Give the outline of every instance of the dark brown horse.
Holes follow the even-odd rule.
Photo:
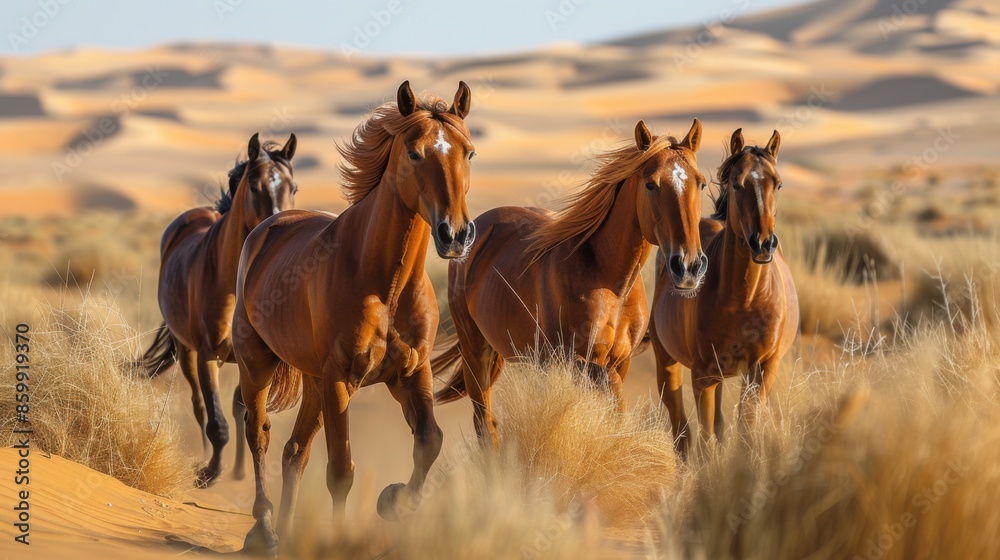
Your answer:
[[[232,349],[231,326],[235,302],[236,274],[243,243],[250,231],[266,218],[293,206],[297,188],[291,164],[297,143],[294,133],[280,150],[276,144],[261,145],[255,133],[248,144],[248,159],[237,164],[229,174],[229,189],[215,207],[196,208],[183,213],[168,226],[161,241],[161,263],[158,288],[158,303],[165,322],[153,343],[142,359],[142,365],[151,376],[164,371],[177,359],[192,390],[192,404],[197,421],[212,444],[212,455],[207,464],[199,470],[197,483],[202,486],[211,485],[222,471],[221,453],[229,438],[229,430],[220,401],[218,372],[221,362],[235,362]],[[243,478],[244,448],[241,441],[237,448],[235,475],[237,479]],[[243,408],[240,399],[234,397],[234,416],[238,419],[237,436],[241,440]]]
[[[720,192],[712,220],[703,220],[702,233],[710,265],[700,292],[693,298],[678,296],[667,279],[667,267],[658,268],[650,333],[657,363],[657,378],[662,401],[668,409],[678,451],[685,456],[688,449],[688,427],[681,394],[681,365],[690,368],[702,435],[706,441],[714,434],[720,442],[723,436],[722,399],[722,380],[742,374],[747,385],[747,395],[752,391],[764,403],[775,379],[780,361],[793,343],[799,326],[798,300],[790,271],[783,259],[775,231],[776,197],[782,183],[775,164],[781,138],[776,130],[766,147],[746,146],[740,128],[731,136],[730,153],[719,169]]]
[[[359,387],[385,382],[414,434],[413,471],[409,483],[390,485],[379,496],[378,513],[392,519],[398,512],[396,505],[414,506],[428,471],[439,452],[443,436],[434,418],[430,354],[439,320],[434,291],[423,266],[431,235],[440,258],[464,258],[476,234],[465,203],[474,148],[465,121],[471,102],[471,90],[462,82],[450,107],[438,97],[416,98],[406,81],[397,91],[397,102],[382,105],[356,129],[351,141],[343,148],[345,193],[351,205],[339,216],[295,210],[268,219],[248,237],[241,259],[234,324],[236,353],[241,373],[241,388],[247,407],[247,432],[256,478],[255,524],[246,537],[246,549],[273,552],[277,544],[267,486],[268,412],[285,409],[294,401],[298,383],[302,382],[302,404],[283,454],[283,490],[277,534],[285,536],[292,520],[300,477],[308,459],[312,439],[324,423],[329,456],[327,479],[336,517],[340,519],[353,479],[348,423],[348,401]]]
[[[473,402],[475,427],[480,438],[499,442],[491,406],[491,390],[505,360],[539,351],[566,353],[578,359],[592,376],[602,376],[619,398],[632,353],[646,332],[648,315],[645,291],[640,273],[654,243],[670,254],[670,285],[679,292],[689,295],[698,289],[707,264],[698,233],[704,178],[698,169],[695,155],[701,139],[701,124],[697,119],[681,142],[667,136],[653,137],[641,120],[635,128],[635,144],[598,156],[599,168],[582,190],[571,198],[566,209],[557,214],[538,208],[508,207],[493,209],[476,218],[479,234],[467,259],[449,264],[449,305],[458,335],[432,362],[436,376],[451,375],[446,386],[436,394],[438,402],[449,402],[468,394]]]

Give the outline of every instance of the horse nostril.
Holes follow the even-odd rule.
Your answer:
[[[773,253],[777,249],[779,242],[778,236],[772,233],[771,237],[770,237],[768,250]]]
[[[437,229],[437,234],[439,241],[447,245],[454,242],[453,231],[451,227],[448,223],[443,221],[439,225]]]
[[[685,276],[686,268],[679,254],[675,254],[670,256],[669,263],[669,268],[672,275],[677,278],[681,278]]]
[[[463,227],[458,230],[455,236],[455,241],[464,246],[469,238],[470,234],[474,234],[470,224]]]
[[[692,263],[692,272],[695,276],[700,277],[704,275],[707,270],[708,264],[708,260],[707,256],[702,252],[699,258],[695,263]]]

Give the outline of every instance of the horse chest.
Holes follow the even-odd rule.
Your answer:
[[[390,380],[393,375],[400,374],[407,375],[415,369],[420,361],[415,350],[401,338],[394,325],[395,316],[390,308],[375,298],[367,298],[363,304],[362,319],[353,330],[349,330],[336,346],[335,358],[339,369],[345,373],[348,383],[356,388]]]
[[[742,374],[753,364],[768,358],[775,352],[779,335],[779,327],[781,319],[776,313],[752,310],[741,312],[733,312],[721,315],[729,317],[725,324],[718,324],[712,331],[713,336],[706,337],[709,343],[702,352],[704,360],[709,364],[709,368],[720,372],[725,377]]]

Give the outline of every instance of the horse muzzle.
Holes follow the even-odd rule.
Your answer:
[[[463,258],[467,256],[475,239],[476,234],[476,230],[474,222],[469,222],[456,230],[451,225],[448,221],[441,221],[434,230],[434,234],[435,248],[440,258],[451,259]]]
[[[767,264],[773,261],[774,254],[778,247],[779,242],[777,234],[773,234],[761,240],[761,236],[748,236],[747,242],[751,252],[751,258],[754,263],[759,264]]]
[[[684,253],[675,253],[669,257],[667,266],[670,279],[676,291],[683,293],[694,293],[701,285],[708,267],[708,257],[703,253],[699,253],[696,259],[685,259]]]

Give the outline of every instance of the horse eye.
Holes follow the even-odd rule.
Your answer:
[[[739,183],[733,183],[733,186],[734,190],[739,191],[743,190],[743,185]]]
[[[781,189],[783,185],[784,184],[779,183],[777,187],[776,186],[776,190],[781,190]]]
[[[645,188],[650,191],[655,190],[657,186],[655,182],[650,181],[645,184]]]
[[[708,183],[703,183],[700,185],[700,189],[703,190],[706,188],[707,184]]]
[[[420,158],[420,154],[413,150],[410,150],[408,153],[409,158],[412,160],[419,160]]]

